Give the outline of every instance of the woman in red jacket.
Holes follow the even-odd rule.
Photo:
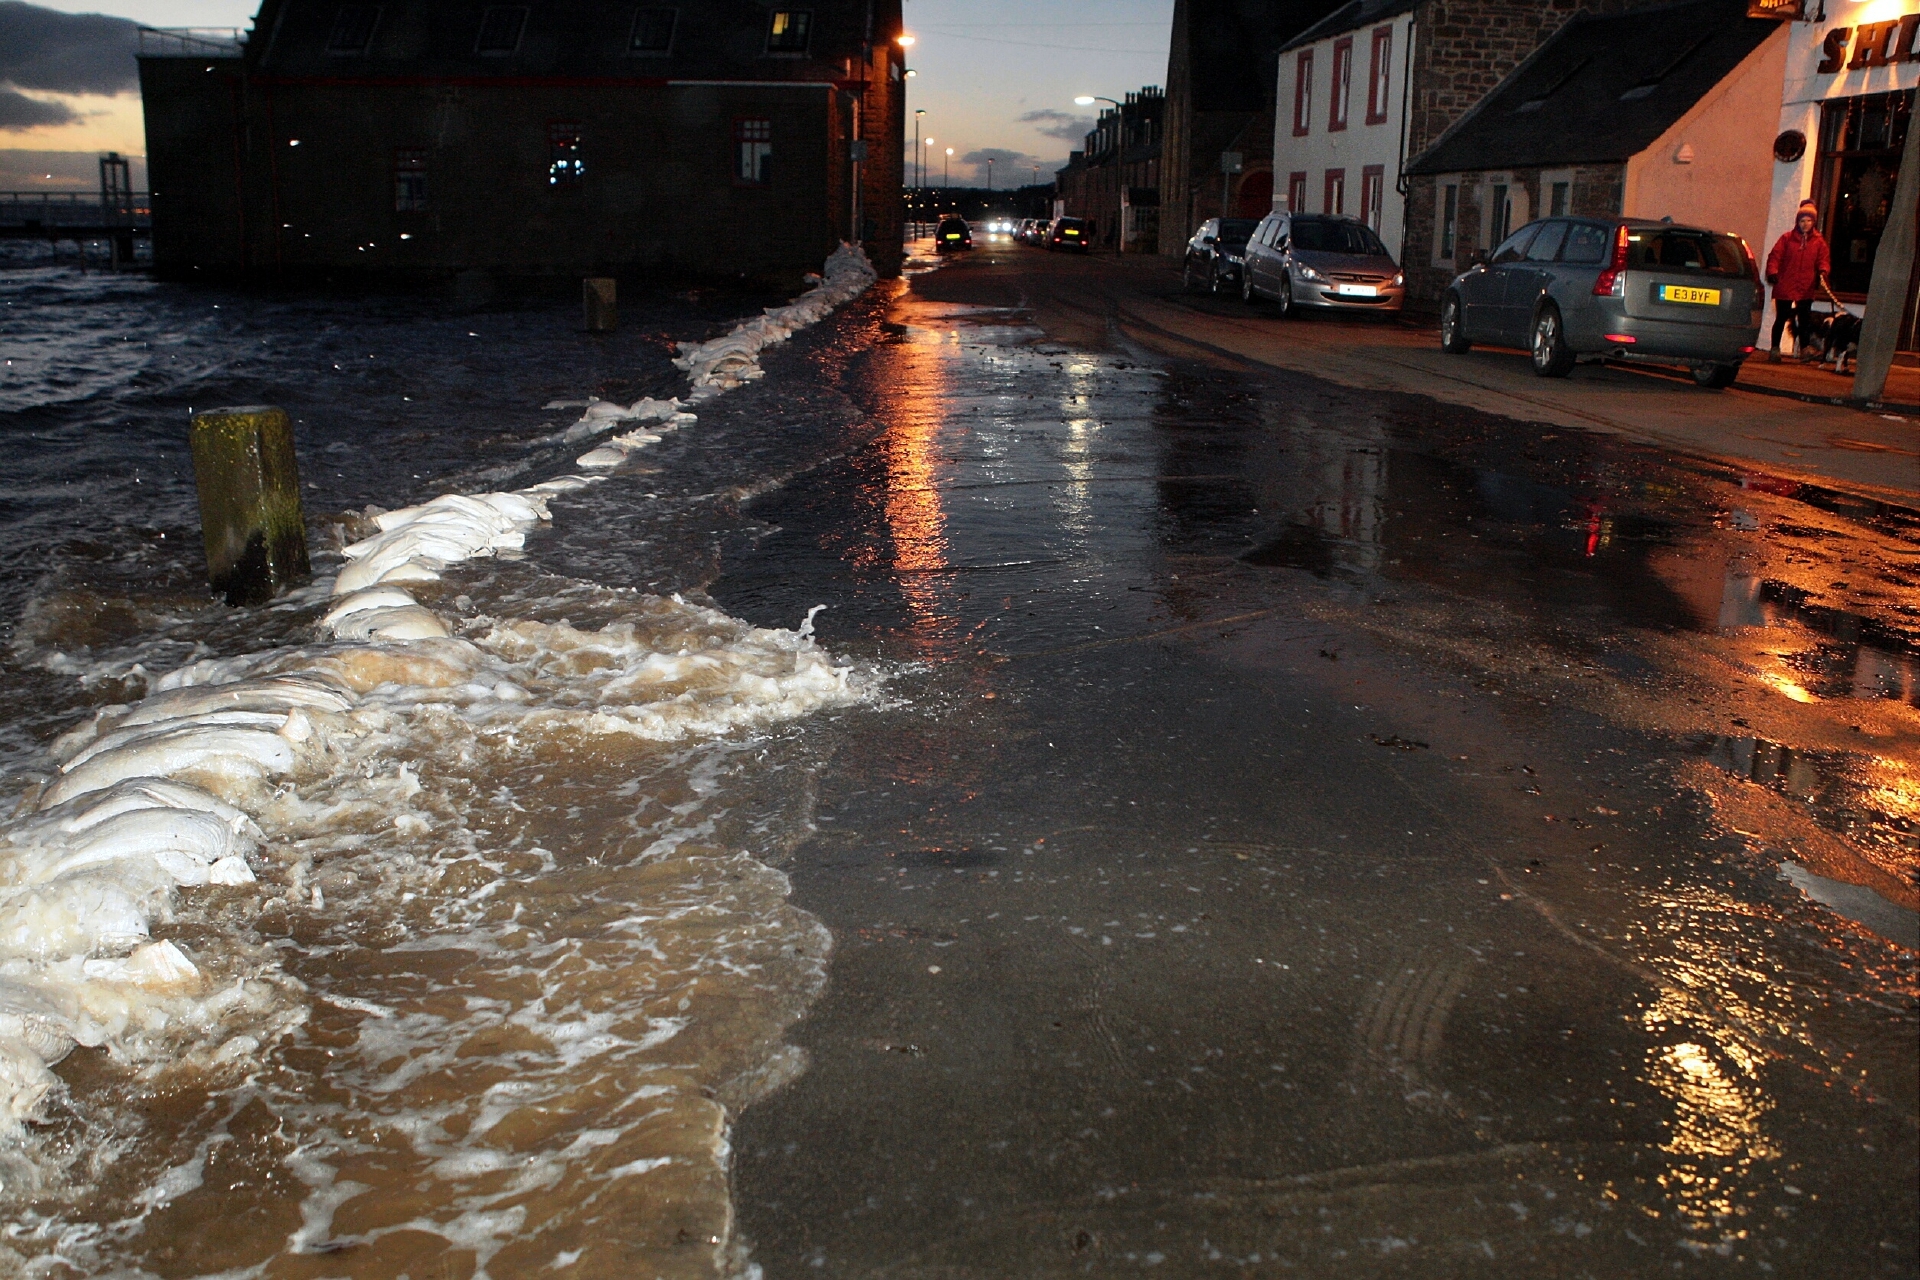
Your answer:
[[[1766,279],[1773,292],[1775,311],[1768,362],[1780,362],[1779,347],[1783,331],[1791,319],[1798,351],[1803,349],[1813,329],[1811,304],[1822,281],[1831,270],[1829,245],[1817,229],[1817,210],[1812,201],[1800,203],[1794,229],[1784,233],[1769,252],[1766,267]]]

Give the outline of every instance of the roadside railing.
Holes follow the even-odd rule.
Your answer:
[[[245,33],[237,28],[155,28],[140,26],[138,30],[138,57],[228,57],[240,55],[245,45]]]
[[[103,202],[96,192],[0,191],[0,226],[17,227],[33,226],[52,227],[77,226],[96,227],[117,225],[144,226],[151,221],[151,206],[148,192],[132,192],[129,204],[116,207]]]

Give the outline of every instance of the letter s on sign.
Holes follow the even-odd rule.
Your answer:
[[[1817,74],[1830,74],[1840,71],[1846,56],[1848,38],[1851,34],[1851,27],[1835,27],[1828,32],[1823,43],[1824,60],[1817,67]]]

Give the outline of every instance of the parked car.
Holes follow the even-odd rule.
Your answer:
[[[973,242],[970,226],[964,219],[957,217],[946,217],[939,222],[935,234],[935,252],[943,252],[973,248]]]
[[[1045,236],[1044,247],[1054,251],[1067,251],[1090,252],[1093,233],[1090,223],[1086,219],[1063,217],[1053,221]]]
[[[1404,275],[1376,234],[1363,222],[1346,216],[1275,213],[1262,220],[1247,243],[1240,290],[1243,300],[1271,299],[1285,316],[1304,308],[1398,313],[1404,303]]]
[[[1463,353],[1476,341],[1528,348],[1536,375],[1562,378],[1581,360],[1618,359],[1688,366],[1699,385],[1720,389],[1733,383],[1745,358],[1754,350],[1762,317],[1763,294],[1753,253],[1739,236],[1702,227],[1639,219],[1549,218],[1521,228],[1452,281],[1442,299],[1441,342],[1446,352]]]
[[[1017,242],[1025,244],[1034,244],[1038,243],[1036,228],[1040,223],[1037,219],[1027,218],[1020,221],[1017,225],[1013,237]]]
[[[1259,224],[1256,219],[1209,219],[1200,226],[1186,247],[1182,281],[1188,290],[1200,285],[1215,294],[1239,290],[1246,245]]]

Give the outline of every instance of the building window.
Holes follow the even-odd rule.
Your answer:
[[[811,11],[797,10],[776,10],[771,15],[767,41],[767,52],[774,53],[805,54],[808,48],[811,20]]]
[[[1548,193],[1548,215],[1555,217],[1565,216],[1569,213],[1571,181],[1563,181],[1550,182]]]
[[[738,185],[766,186],[770,179],[772,124],[770,120],[762,118],[741,118],[734,121],[733,130],[735,157],[734,178]]]
[[[555,122],[548,125],[549,149],[549,166],[546,179],[550,188],[578,188],[584,181],[584,156],[580,124],[571,122]]]
[[[346,5],[339,8],[327,45],[327,53],[341,55],[359,55],[368,51],[382,9],[375,5]]]
[[[636,54],[663,56],[671,52],[678,10],[667,7],[640,8],[636,12],[630,35],[629,52]]]
[[[400,148],[395,151],[394,174],[394,211],[403,213],[424,211],[428,208],[427,151],[423,148]]]
[[[1372,32],[1367,115],[1366,124],[1373,125],[1384,123],[1389,116],[1392,26],[1383,26]]]
[[[1505,240],[1512,229],[1512,208],[1511,188],[1506,182],[1488,185],[1486,236],[1488,247],[1497,245]]]
[[[1335,215],[1344,214],[1345,184],[1345,169],[1326,169],[1324,177],[1324,213]]]
[[[1288,212],[1305,212],[1308,192],[1308,174],[1304,171],[1294,171],[1289,174],[1288,189]]]
[[[1304,136],[1309,133],[1311,114],[1311,88],[1313,68],[1313,57],[1311,49],[1302,51],[1297,55],[1293,131],[1294,136]]]
[[[1384,165],[1367,165],[1362,170],[1361,206],[1360,218],[1377,233],[1381,229],[1382,209],[1384,190]]]
[[[516,52],[520,43],[528,11],[525,6],[491,6],[484,11],[479,34],[476,43],[476,53],[491,56],[507,56]]]
[[[1820,226],[1831,248],[1833,288],[1844,294],[1865,295],[1869,289],[1875,251],[1887,221],[1914,100],[1913,90],[1830,100],[1823,104],[1811,197],[1820,210]]]
[[[1437,257],[1443,261],[1451,261],[1455,259],[1459,203],[1459,184],[1446,184],[1442,187],[1440,217],[1438,221],[1438,236]]]
[[[1346,130],[1348,121],[1353,55],[1353,40],[1349,37],[1336,41],[1333,52],[1332,71],[1328,126],[1331,131]]]

